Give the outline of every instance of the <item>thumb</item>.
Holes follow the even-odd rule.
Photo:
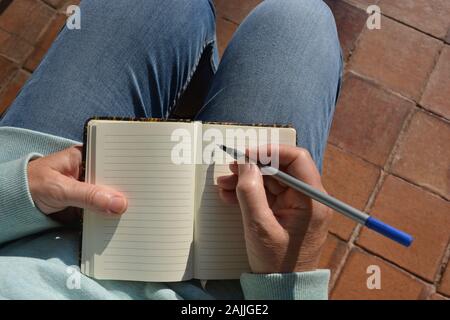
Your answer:
[[[99,213],[116,214],[122,214],[127,208],[127,200],[124,195],[107,187],[90,184],[82,182],[66,177],[65,176],[64,188],[65,200],[67,205],[86,209]]]
[[[266,194],[262,175],[256,164],[238,164],[238,182],[236,188],[236,192],[237,196],[243,216],[244,223],[256,223],[260,225],[273,226],[277,221],[269,206]]]

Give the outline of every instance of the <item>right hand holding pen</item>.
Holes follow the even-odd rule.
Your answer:
[[[284,273],[310,271],[315,270],[318,266],[322,246],[325,242],[331,217],[331,209],[313,200],[305,195],[282,184],[269,176],[263,176],[255,164],[235,164],[229,165],[233,175],[218,177],[219,195],[226,203],[239,203],[242,212],[246,244],[250,267],[254,273]],[[319,190],[325,192],[322,184],[320,175],[308,151],[302,148],[279,145],[279,161],[281,170],[309,184]]]

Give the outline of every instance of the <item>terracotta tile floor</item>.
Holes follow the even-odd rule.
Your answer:
[[[324,167],[324,183],[328,192],[353,205],[402,228],[415,236],[415,242],[409,249],[405,249],[336,214],[322,256],[322,266],[332,269],[331,298],[339,299],[450,299],[450,138],[450,0],[326,0],[335,16],[346,63],[345,79],[329,141]],[[73,0],[0,0],[0,10],[5,9],[0,16],[0,114],[9,106],[24,83],[36,67],[64,23],[65,5],[78,2]],[[219,47],[222,52],[243,19],[261,0],[215,0],[217,8],[217,23]],[[365,10],[369,4],[378,4],[383,15],[380,30],[369,30],[365,25],[367,17]],[[377,265],[381,272],[381,289],[368,289],[366,284],[368,276],[367,267]]]

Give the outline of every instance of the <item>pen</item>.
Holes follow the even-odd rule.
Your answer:
[[[308,184],[292,176],[273,167],[256,162],[256,163],[262,172],[270,175],[275,179],[292,188],[329,207],[351,219],[399,243],[407,247],[414,241],[412,236],[385,223],[327,194],[314,188]],[[218,145],[221,149],[231,156],[236,160],[244,158],[248,160],[255,160],[250,159],[243,153],[235,149],[227,147],[223,145]]]

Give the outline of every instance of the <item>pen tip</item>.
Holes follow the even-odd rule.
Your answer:
[[[227,147],[221,144],[218,144],[217,146],[224,151],[227,151]]]

